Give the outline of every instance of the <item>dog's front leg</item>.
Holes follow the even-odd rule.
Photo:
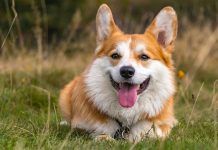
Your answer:
[[[141,120],[143,121],[140,121],[136,123],[131,127],[129,135],[128,134],[127,139],[131,142],[136,143],[140,141],[144,138],[145,138],[146,134],[152,134],[149,132],[153,132],[152,129],[153,124],[150,122],[145,120]]]

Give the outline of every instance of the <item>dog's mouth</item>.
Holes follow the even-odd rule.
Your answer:
[[[118,96],[120,105],[127,108],[132,107],[135,103],[139,94],[146,90],[149,84],[151,76],[150,78],[150,76],[146,79],[140,84],[136,84],[128,82],[123,82],[119,83],[113,80],[112,76],[110,74],[110,78],[112,86],[118,91]]]

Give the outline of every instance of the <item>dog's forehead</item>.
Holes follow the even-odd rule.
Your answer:
[[[129,54],[138,55],[136,54],[146,53],[152,51],[154,50],[152,49],[157,49],[157,45],[152,38],[148,37],[144,34],[115,34],[104,43],[100,48],[101,50],[98,51],[97,56],[101,56],[110,55],[114,52],[116,51],[122,54],[127,53],[125,52],[129,51]]]
[[[135,35],[131,36],[129,36],[129,38],[125,40],[119,41],[116,45],[116,49],[119,51],[124,51],[128,50],[134,52],[140,53],[146,50],[146,45],[147,45],[145,40],[142,36],[138,35],[137,36]]]

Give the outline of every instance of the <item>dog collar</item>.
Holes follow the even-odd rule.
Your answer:
[[[114,139],[126,139],[126,137],[129,133],[130,131],[129,127],[125,126],[123,126],[123,125],[120,121],[116,119],[116,122],[119,124],[120,128],[118,129],[117,130],[114,135]]]

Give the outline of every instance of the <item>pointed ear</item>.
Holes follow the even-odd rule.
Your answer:
[[[177,35],[177,29],[178,25],[177,16],[175,10],[171,7],[164,7],[155,18],[151,24],[148,28],[145,33],[148,32],[154,35],[157,41],[162,47],[166,48],[169,46],[173,46],[175,40]]]
[[[114,21],[112,13],[110,9],[106,4],[102,4],[99,8],[96,16],[96,22],[97,38],[97,46],[98,46],[107,39],[109,38],[112,33],[116,31],[120,31],[118,27],[116,25]]]

